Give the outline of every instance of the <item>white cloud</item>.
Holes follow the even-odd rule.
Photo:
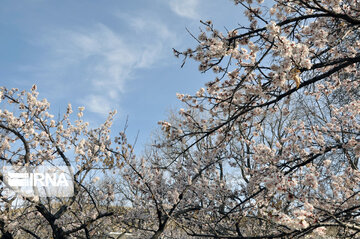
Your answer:
[[[174,34],[162,23],[147,19],[133,17],[126,19],[128,24],[132,29],[130,33],[121,32],[122,34],[102,24],[98,24],[91,28],[76,30],[58,30],[45,37],[45,41],[48,46],[53,59],[51,59],[46,68],[61,72],[69,70],[75,71],[82,77],[78,80],[80,87],[83,87],[83,96],[80,100],[88,110],[101,114],[105,114],[112,108],[118,108],[119,101],[119,97],[126,89],[126,82],[134,78],[137,70],[152,67],[163,58],[169,55],[170,50],[176,40]]]
[[[197,8],[199,4],[199,0],[170,0],[169,2],[171,10],[180,16],[183,17],[194,19],[198,19],[199,17],[199,15],[197,11]]]
[[[83,101],[79,102],[83,104],[86,106],[86,110],[88,110],[92,112],[98,113],[102,115],[106,115],[112,110],[111,106],[111,102],[106,97],[99,95],[89,95],[91,96],[87,96]]]
[[[81,65],[80,71],[84,71],[87,81],[100,90],[116,90],[120,92],[124,90],[124,83],[129,77],[133,69],[137,67],[137,62],[139,57],[138,52],[134,52],[124,39],[109,28],[99,23],[94,29],[90,29],[79,31],[58,31],[56,35],[52,37],[50,44],[52,44],[60,66],[65,68],[75,64]]]

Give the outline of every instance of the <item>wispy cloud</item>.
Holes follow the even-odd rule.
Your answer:
[[[139,56],[134,52],[124,39],[109,28],[99,23],[95,28],[79,31],[73,31],[65,30],[57,32],[56,36],[51,40],[54,47],[54,51],[60,59],[58,63],[65,67],[71,64],[77,64],[81,66],[80,70],[85,72],[86,82],[91,84],[100,90],[106,90],[123,91],[125,81],[128,80],[133,69],[137,67],[137,61]]]
[[[77,79],[77,86],[83,88],[83,96],[78,101],[86,106],[88,110],[101,114],[106,114],[110,109],[119,107],[119,96],[126,91],[126,82],[136,77],[136,70],[152,67],[165,57],[169,56],[170,46],[177,40],[173,33],[163,23],[152,20],[141,18],[132,17],[127,19],[127,23],[132,32],[128,35],[123,32],[120,34],[110,27],[103,24],[98,24],[90,28],[71,30],[58,30],[46,36],[44,41],[48,46],[52,59],[48,66],[53,70],[57,68],[61,72],[68,70],[80,72],[80,79]]]
[[[100,95],[88,95],[90,96],[86,96],[86,97],[82,103],[86,105],[86,109],[92,112],[98,113],[102,115],[106,115],[107,114],[112,110],[110,101],[107,97]]]
[[[197,10],[199,4],[199,0],[170,0],[169,3],[171,10],[177,14],[178,15],[182,17],[194,19],[198,19],[199,17]]]

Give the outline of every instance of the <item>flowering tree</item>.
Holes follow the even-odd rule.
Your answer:
[[[23,238],[27,236],[33,238],[90,238],[94,236],[103,235],[109,230],[111,225],[108,218],[113,216],[114,212],[112,202],[115,198],[111,185],[100,187],[94,187],[94,175],[100,170],[108,170],[118,166],[129,150],[123,133],[113,141],[110,136],[110,128],[115,112],[110,113],[108,119],[98,129],[89,129],[89,124],[82,120],[84,107],[80,107],[76,118],[72,124],[72,108],[69,104],[65,114],[57,119],[49,112],[50,105],[45,99],[39,100],[35,85],[29,92],[20,92],[16,89],[9,90],[5,88],[0,89],[1,108],[0,113],[0,159],[4,166],[26,166],[53,165],[71,167],[73,171],[71,175],[71,179],[74,185],[74,194],[67,197],[40,197],[5,193],[2,187],[0,200],[1,206],[0,224],[1,238]],[[4,177],[2,170],[0,177],[3,186],[7,186]],[[110,151],[116,151],[116,155]]]
[[[200,72],[214,71],[218,76],[193,96],[178,94],[178,98],[186,105],[174,119],[160,122],[164,133],[142,160],[127,164],[125,177],[129,178],[128,193],[134,209],[129,214],[128,226],[141,231],[149,238],[184,238],[188,237],[217,238],[249,238],[356,237],[360,231],[359,165],[360,149],[360,100],[358,95],[360,51],[359,33],[360,17],[360,2],[353,0],[275,0],[271,9],[261,1],[235,0],[235,4],[242,7],[249,21],[249,26],[240,26],[226,33],[216,30],[210,21],[203,22],[204,29],[197,38],[198,46],[183,52],[174,50],[176,56],[198,61]]]
[[[235,4],[243,8],[250,23],[223,34],[209,21],[203,23],[205,29],[197,36],[198,46],[183,52],[174,50],[176,56],[198,61],[200,72],[214,71],[217,77],[194,95],[177,94],[186,107],[167,121],[160,122],[163,132],[141,158],[135,158],[124,134],[112,141],[110,135],[111,115],[99,129],[91,130],[81,118],[83,108],[79,109],[78,118],[73,125],[70,120],[71,106],[61,119],[54,121],[48,111],[49,104],[45,101],[39,101],[35,89],[28,93],[2,89],[3,108],[0,114],[0,158],[10,164],[34,164],[59,161],[67,165],[79,165],[74,173],[75,193],[73,197],[51,203],[41,198],[23,198],[24,204],[15,211],[12,198],[2,197],[3,213],[0,219],[0,229],[3,238],[12,238],[18,233],[26,233],[36,238],[44,237],[44,232],[51,231],[53,238],[82,237],[88,238],[105,232],[100,229],[115,228],[109,217],[126,231],[134,231],[138,238],[319,238],[346,238],[357,237],[360,230],[359,166],[360,146],[359,130],[360,126],[359,69],[359,48],[360,2],[353,0],[275,0],[270,8],[261,1],[235,0]],[[104,193],[107,187],[93,188],[88,179],[95,168],[116,168],[118,183]],[[122,204],[115,211],[110,203],[114,192],[119,193]],[[30,227],[18,222],[31,220]]]

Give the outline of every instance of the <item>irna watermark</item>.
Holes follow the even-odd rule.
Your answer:
[[[4,178],[4,184],[9,193],[16,193],[22,196],[29,197],[70,197],[74,194],[74,189],[73,176],[71,168],[64,166],[38,166],[34,167],[14,166],[5,166],[2,171]]]

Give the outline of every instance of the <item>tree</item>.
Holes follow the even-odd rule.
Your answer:
[[[45,99],[39,100],[35,85],[29,92],[21,91],[14,89],[9,90],[4,87],[0,89],[1,108],[0,113],[0,158],[4,166],[31,166],[36,167],[43,165],[72,167],[71,179],[74,185],[74,194],[66,197],[29,195],[9,194],[2,190],[0,199],[1,207],[0,226],[1,238],[57,238],[92,238],[106,234],[112,225],[109,221],[116,211],[112,204],[115,198],[112,186],[95,187],[93,181],[96,173],[107,171],[120,165],[123,159],[131,151],[128,147],[124,133],[112,140],[110,136],[110,128],[115,112],[111,112],[107,120],[98,129],[89,129],[89,123],[82,121],[84,107],[79,107],[77,119],[73,120],[71,104],[69,104],[65,114],[57,119],[49,112],[50,105]],[[4,173],[2,169],[0,176],[3,188],[8,185],[4,179]]]
[[[121,228],[125,231],[131,231],[139,238],[330,238],[356,238],[360,231],[359,168],[360,146],[359,131],[360,127],[359,72],[359,46],[360,4],[354,0],[276,0],[270,9],[262,2],[234,0],[235,4],[241,6],[249,20],[249,26],[240,26],[226,33],[219,32],[210,21],[202,22],[205,28],[196,39],[199,45],[183,52],[174,50],[176,56],[198,61],[200,72],[212,71],[218,76],[193,96],[178,94],[178,98],[184,102],[185,107],[166,121],[159,122],[163,131],[144,154],[136,159],[123,131],[113,141],[110,136],[111,115],[99,129],[90,130],[82,118],[83,108],[79,109],[78,118],[72,125],[70,105],[64,116],[55,121],[48,111],[49,103],[38,100],[35,87],[29,93],[1,88],[2,110],[0,114],[0,158],[8,164],[30,164],[62,162],[66,165],[80,165],[74,173],[75,195],[67,199],[25,197],[21,206],[14,208],[12,198],[1,197],[4,214],[0,218],[0,229],[3,238],[14,238],[17,233],[30,235],[36,238],[46,237],[45,233],[50,230],[54,238],[80,237],[89,238],[104,234],[106,229]],[[105,193],[99,193],[106,187],[95,187],[90,183],[91,173],[98,168],[115,170],[117,183]],[[27,226],[21,222],[30,220],[31,224]]]
[[[127,162],[125,176],[131,184],[127,185],[128,199],[133,209],[128,215],[128,225],[150,238],[274,238],[327,237],[348,238],[357,237],[360,230],[359,170],[360,144],[360,101],[358,96],[360,51],[359,47],[360,3],[353,0],[276,0],[270,9],[262,2],[235,0],[235,4],[242,7],[249,21],[249,26],[240,26],[223,34],[215,28],[211,21],[202,22],[205,28],[196,39],[199,45],[183,52],[173,50],[176,56],[197,61],[201,72],[212,70],[218,75],[215,80],[209,82],[193,96],[178,94],[178,98],[187,106],[170,120],[160,122],[163,133],[142,160]]]

